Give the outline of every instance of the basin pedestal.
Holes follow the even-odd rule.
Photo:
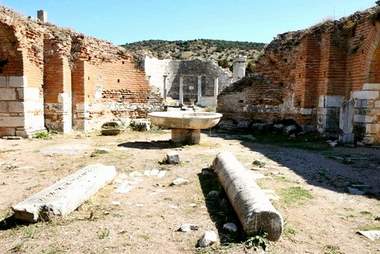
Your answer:
[[[179,144],[185,144],[190,145],[199,144],[200,142],[200,130],[186,129],[172,129],[171,132],[171,137],[173,142]]]

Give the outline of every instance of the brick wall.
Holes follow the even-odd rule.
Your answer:
[[[363,133],[356,135],[365,137],[372,142],[380,142],[370,137],[378,137],[380,133],[374,133],[374,130],[380,130],[377,126],[380,122],[379,110],[375,106],[377,99],[378,85],[380,83],[380,8],[377,6],[363,12],[358,12],[353,15],[334,22],[329,21],[302,31],[285,33],[280,35],[266,47],[264,55],[256,62],[256,75],[265,80],[264,84],[255,77],[250,79],[250,84],[244,88],[244,92],[239,91],[239,84],[232,85],[232,89],[227,89],[219,96],[218,110],[235,121],[248,121],[252,122],[265,119],[262,115],[264,112],[268,123],[278,119],[291,118],[298,121],[302,125],[307,125],[324,132],[332,132],[336,134],[340,132],[341,107],[344,102],[352,99],[356,100],[364,100],[355,104],[357,118],[352,123],[356,129],[361,129]],[[367,83],[370,87],[369,91]]]

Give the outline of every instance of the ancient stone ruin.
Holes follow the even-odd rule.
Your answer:
[[[233,67],[233,74],[227,69],[221,68],[218,64],[211,61],[197,59],[193,60],[177,60],[165,59],[161,60],[146,56],[144,63],[144,68],[150,84],[160,90],[162,96],[165,101],[169,98],[176,100],[181,104],[194,104],[205,107],[210,106],[216,106],[219,93],[229,86],[232,82],[240,79],[245,76],[245,58],[242,57],[235,60]]]
[[[85,36],[67,29],[63,29],[42,21],[47,18],[46,12],[38,12],[39,20],[35,21],[24,17],[2,6],[0,13],[0,136],[28,136],[33,133],[46,128],[68,133],[71,129],[88,131],[98,128],[106,121],[114,119],[124,119],[132,117],[145,117],[148,111],[160,104],[161,98],[154,94],[145,78],[144,71],[138,68],[134,57],[128,53],[122,48],[115,46],[108,42]]]
[[[232,120],[235,126],[243,126],[248,127],[263,123],[273,123],[286,119],[293,119],[306,130],[317,130],[323,133],[340,134],[341,140],[345,142],[362,141],[368,144],[380,142],[380,43],[380,7],[376,6],[363,12],[359,12],[338,21],[328,21],[301,31],[291,32],[280,35],[267,46],[263,55],[256,63],[256,74],[239,81],[223,91],[218,100],[218,111],[224,114],[226,120]]]

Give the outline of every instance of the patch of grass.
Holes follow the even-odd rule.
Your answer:
[[[138,236],[146,241],[150,240],[150,236],[149,235],[141,234]]]
[[[36,139],[41,139],[45,140],[50,139],[52,138],[50,133],[46,131],[40,131],[35,133],[31,136]]]
[[[35,236],[36,232],[36,228],[35,228],[32,226],[25,226],[23,229],[23,237],[25,238],[29,238],[33,239]]]
[[[380,224],[369,224],[371,225],[367,225],[359,228],[359,231],[367,231],[376,230],[380,230]]]
[[[281,200],[287,205],[296,205],[301,203],[304,201],[312,198],[312,194],[307,190],[299,186],[295,186],[297,187],[291,187],[284,189],[283,188],[280,192]]]
[[[288,239],[292,239],[295,236],[297,232],[295,228],[291,225],[287,223],[285,225],[284,232],[283,232],[285,237],[290,238]]]
[[[21,253],[22,251],[23,246],[24,242],[22,241],[17,242],[11,249],[9,249],[10,254],[11,253]]]
[[[99,230],[98,229],[97,234],[98,238],[101,240],[109,237],[110,233],[110,230],[106,228],[103,228]]]
[[[41,254],[55,254],[64,253],[64,251],[60,250],[58,247],[54,246],[53,247],[52,245],[48,247],[48,249],[42,251]]]
[[[343,253],[338,246],[330,245],[326,245],[323,250],[324,252],[324,254],[343,254]]]

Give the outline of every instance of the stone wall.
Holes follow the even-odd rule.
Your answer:
[[[215,91],[215,79],[218,78],[218,93],[231,84],[232,78],[232,74],[231,72],[220,67],[215,63],[211,61],[197,60],[161,60],[154,58],[146,57],[144,63],[144,68],[150,84],[158,89],[161,93],[162,97],[169,97],[175,100],[180,100],[180,79],[183,78],[183,98],[185,103],[189,103],[192,101],[203,106],[210,106],[215,105],[214,93]],[[200,98],[198,98],[198,86],[200,81],[201,83],[201,91]]]
[[[352,135],[343,135],[354,137],[358,140],[363,140],[368,143],[379,143],[378,133],[379,113],[376,107],[377,84],[380,83],[380,52],[380,7],[376,6],[363,12],[359,12],[338,21],[329,21],[301,31],[291,32],[280,35],[266,47],[264,54],[257,62],[255,77],[251,78],[243,92],[229,88],[219,96],[218,110],[225,114],[225,118],[236,122],[243,121],[251,123],[258,120],[269,122],[289,118],[297,121],[300,125],[334,135],[352,129]],[[352,112],[341,108],[354,99],[355,115],[362,115],[353,118],[351,122],[352,128],[343,128],[342,124],[352,117],[344,113],[347,118],[342,120],[342,112]],[[249,93],[252,98],[261,98],[261,101],[247,98]],[[264,109],[266,117],[258,117]],[[364,84],[373,84],[370,91]],[[265,80],[266,85],[262,86],[261,80]],[[231,107],[240,103],[240,107]],[[231,87],[240,87],[236,84]]]
[[[104,121],[117,120],[121,115],[125,117],[141,117],[146,116],[147,112],[160,106],[160,98],[152,90],[145,78],[144,72],[137,67],[135,58],[123,49],[108,42],[85,36],[72,30],[59,28],[51,24],[32,20],[14,12],[4,7],[0,7],[0,136],[9,135],[19,135],[26,136],[46,128],[64,132],[70,132],[73,128],[80,130],[93,130],[99,127]]]

